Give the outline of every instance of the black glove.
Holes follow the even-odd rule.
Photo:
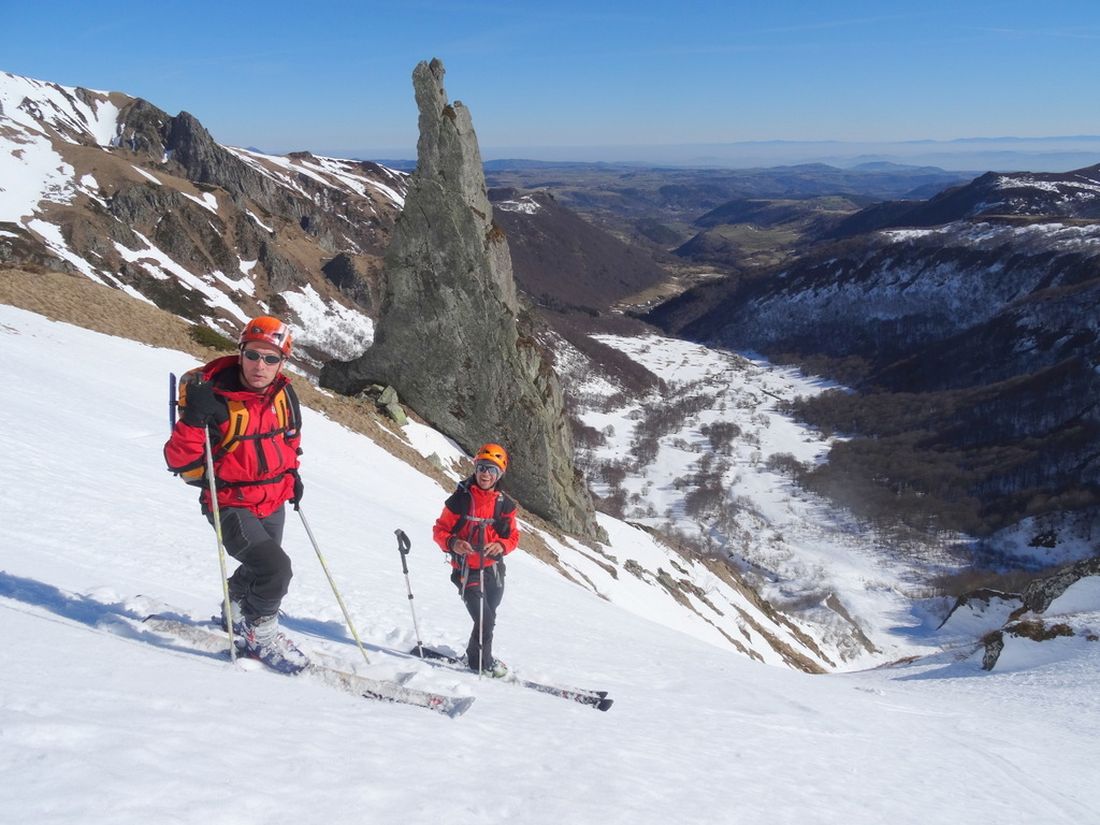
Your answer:
[[[291,473],[294,479],[294,489],[293,496],[290,500],[297,510],[304,492],[304,484],[297,471],[292,471]]]
[[[215,395],[213,385],[208,382],[198,382],[187,386],[186,403],[181,416],[181,420],[188,425],[196,427],[204,427],[212,424],[219,425],[227,421],[229,417],[227,404],[224,400]]]

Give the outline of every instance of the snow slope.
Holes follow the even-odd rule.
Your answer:
[[[498,653],[526,676],[611,690],[617,704],[605,715],[561,700],[373,654],[369,669],[359,658],[300,525],[291,513],[285,541],[296,566],[284,622],[303,642],[365,672],[416,671],[411,684],[477,698],[461,719],[358,699],[309,683],[193,653],[145,634],[123,633],[124,618],[164,605],[198,618],[211,614],[220,598],[215,547],[191,491],[165,472],[159,452],[167,431],[167,372],[192,366],[190,356],[95,334],[2,305],[0,312],[0,456],[6,480],[0,529],[0,621],[6,646],[0,682],[0,821],[40,823],[407,823],[845,823],[976,821],[1070,823],[1096,822],[1100,791],[1094,780],[1100,720],[1100,645],[1079,641],[1034,667],[984,674],[975,660],[937,659],[891,669],[819,677],[760,664],[611,604],[520,552],[510,557]],[[370,649],[411,644],[411,619],[392,530],[402,526],[414,541],[409,568],[424,640],[458,647],[469,622],[428,535],[445,491],[367,440],[307,410],[304,425],[304,508],[364,641]],[[616,543],[640,540],[609,520]]]

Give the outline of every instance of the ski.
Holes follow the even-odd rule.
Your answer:
[[[395,533],[408,595],[417,645],[407,655],[393,650],[385,651],[398,656],[408,656],[422,660],[429,664],[446,666],[456,670],[470,672],[463,662],[456,657],[425,646],[422,643],[414,609],[412,609],[413,595],[409,579],[406,558],[411,548],[411,543],[406,533],[400,529],[395,529]],[[595,708],[601,711],[607,711],[613,704],[606,691],[594,691],[548,685],[521,678],[510,672],[499,679],[510,684],[573,701]]]
[[[455,697],[407,687],[397,680],[370,678],[313,661],[311,653],[311,662],[301,674],[311,679],[347,693],[371,699],[426,708],[452,718],[462,715],[473,703],[475,697]],[[153,632],[172,636],[199,650],[220,654],[227,651],[227,637],[222,630],[162,616],[153,615],[146,618],[140,626]]]
[[[563,687],[545,684],[525,679],[510,672],[498,681],[555,696],[589,706],[601,711],[608,711],[615,700],[608,698],[608,692]],[[429,663],[464,671],[468,670],[464,662],[459,658],[419,644],[410,651],[409,655]]]

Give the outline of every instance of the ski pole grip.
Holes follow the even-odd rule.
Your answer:
[[[407,576],[408,570],[406,559],[406,555],[410,552],[411,546],[411,542],[403,530],[399,528],[395,530],[395,535],[397,539],[399,552],[400,552],[403,571]]]

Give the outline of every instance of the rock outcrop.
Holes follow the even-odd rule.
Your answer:
[[[1060,596],[1073,584],[1084,578],[1100,575],[1100,555],[1064,567],[1052,574],[1029,583],[1023,595],[1023,610],[1042,614],[1049,608],[1052,602]]]
[[[508,486],[524,506],[567,531],[589,537],[600,535],[589,494],[573,464],[572,434],[567,423],[559,381],[535,339],[533,322],[519,305],[505,233],[492,221],[480,153],[469,112],[460,102],[449,103],[443,85],[444,68],[439,60],[417,65],[412,77],[419,113],[418,167],[410,181],[406,202],[385,257],[385,293],[374,343],[361,358],[350,362],[328,362],[320,375],[321,385],[352,395],[373,383],[394,385],[408,405],[471,453],[486,440],[503,443],[512,455]]]
[[[1085,579],[1100,576],[1100,556],[1096,556],[1063,567],[1049,575],[1036,579],[1029,583],[1020,599],[1021,604],[1009,617],[1002,628],[992,630],[981,638],[980,643],[984,648],[982,666],[984,670],[991,670],[995,667],[1006,644],[1006,637],[1024,638],[1040,642],[1062,637],[1084,636],[1090,641],[1096,641],[1097,637],[1091,621],[1086,621],[1084,626],[1072,616],[1059,616],[1057,621],[1053,621],[1044,616],[1055,602],[1073,585]],[[967,598],[962,597],[960,604]]]

